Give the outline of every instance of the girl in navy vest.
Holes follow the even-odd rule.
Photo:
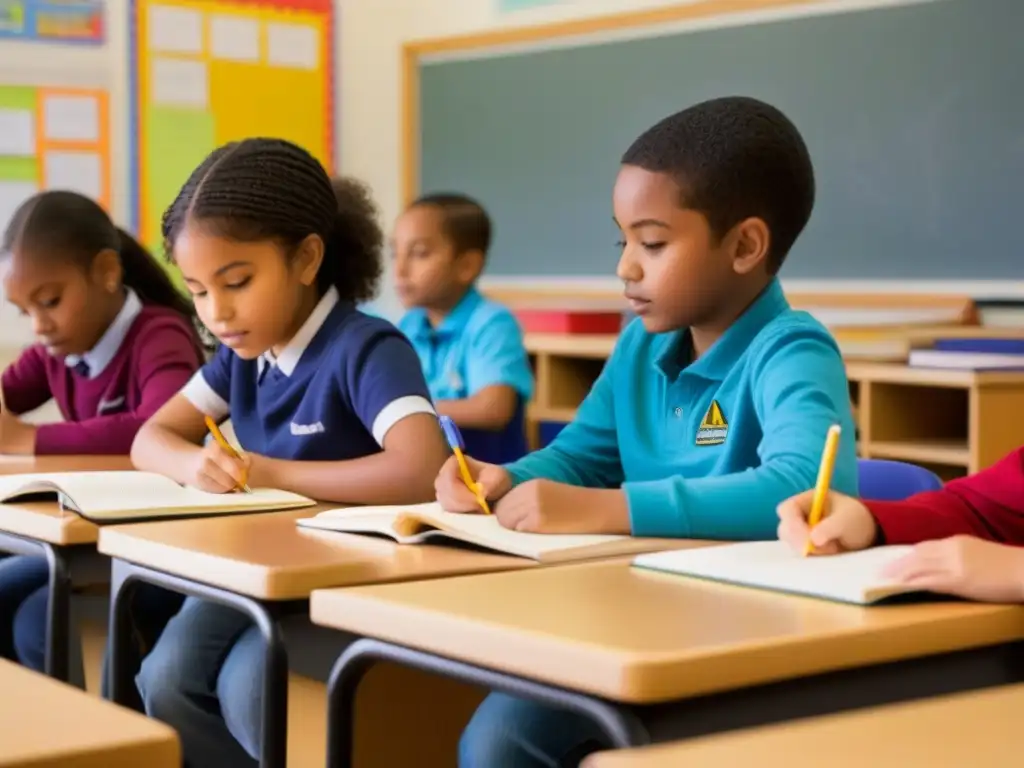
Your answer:
[[[127,455],[140,426],[186,383],[201,365],[202,353],[191,303],[174,287],[166,271],[136,240],[115,226],[103,208],[87,197],[67,191],[48,191],[32,197],[17,209],[0,242],[5,297],[31,320],[38,343],[27,348],[0,379],[7,411],[0,414],[0,453]],[[45,558],[13,557],[0,561],[0,653],[40,671],[44,662],[48,570]],[[64,419],[61,423],[30,425],[18,417],[54,399]],[[175,610],[180,600],[168,593]]]
[[[135,465],[213,492],[231,492],[243,485],[281,488],[326,501],[350,504],[401,504],[433,500],[433,480],[447,455],[417,356],[405,337],[389,322],[360,312],[355,304],[373,297],[380,276],[383,236],[367,191],[353,180],[333,185],[323,166],[304,149],[282,140],[251,139],[218,148],[195,170],[163,218],[165,247],[181,270],[203,324],[222,342],[214,358],[141,429],[131,453]],[[189,596],[142,665],[136,682],[147,712],[177,728],[188,766],[254,766],[259,744],[261,638],[248,618],[232,609]],[[230,418],[245,457],[239,460],[206,438],[205,416],[221,421]]]

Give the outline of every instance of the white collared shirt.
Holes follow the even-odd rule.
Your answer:
[[[67,355],[64,361],[67,368],[73,368],[83,361],[88,367],[88,378],[93,379],[103,373],[120,349],[128,332],[143,308],[141,301],[134,290],[127,288],[124,304],[114,320],[92,349],[81,355]]]
[[[294,336],[285,346],[277,358],[270,349],[260,355],[257,362],[259,374],[262,375],[266,366],[277,369],[286,376],[291,376],[302,355],[331,312],[339,301],[339,295],[335,287],[331,286],[323,295],[309,316]]]

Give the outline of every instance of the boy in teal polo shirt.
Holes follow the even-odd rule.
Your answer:
[[[618,276],[637,319],[624,331],[610,359],[570,425],[546,448],[504,467],[472,461],[470,468],[503,526],[526,532],[605,533],[734,540],[775,538],[777,522],[775,507],[784,499],[814,485],[828,426],[838,422],[844,431],[832,478],[835,490],[858,488],[854,428],[843,361],[831,334],[810,315],[790,309],[775,274],[810,217],[814,196],[813,170],[807,149],[796,127],[778,110],[753,98],[731,97],[704,102],[664,119],[639,137],[624,155],[613,193],[614,216],[623,236]],[[576,765],[587,753],[609,746],[593,723],[577,715],[504,694],[491,694],[476,712],[460,743],[460,767]],[[475,498],[461,481],[456,464],[447,463],[437,479],[438,498],[449,511],[477,511]]]
[[[438,413],[450,416],[460,428],[468,451],[482,461],[500,463],[520,458],[526,451],[523,413],[533,389],[533,378],[520,327],[509,309],[484,298],[474,286],[482,270],[491,239],[491,221],[481,205],[467,196],[458,194],[434,194],[420,197],[398,218],[393,239],[394,279],[401,300],[409,310],[399,323],[399,328],[410,339],[420,359]]]

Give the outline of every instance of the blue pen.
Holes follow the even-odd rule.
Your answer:
[[[438,419],[448,442],[459,464],[462,478],[467,487],[474,493],[485,514],[491,514],[491,511],[482,493],[473,479],[464,455],[464,442],[460,431],[452,419],[448,416],[442,415]]]

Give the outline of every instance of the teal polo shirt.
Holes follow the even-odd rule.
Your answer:
[[[468,453],[483,461],[501,463],[523,455],[526,449],[523,416],[526,403],[533,394],[534,380],[521,329],[514,315],[502,305],[484,298],[475,288],[471,288],[436,328],[432,326],[424,309],[415,307],[399,320],[399,328],[411,342],[420,360],[432,398],[436,401],[465,399],[492,385],[507,385],[519,394],[519,404],[515,418],[502,433],[462,429]]]
[[[538,478],[593,488],[622,488],[627,498],[632,531],[635,536],[684,537],[723,540],[775,539],[777,527],[776,506],[785,499],[814,486],[828,427],[837,422],[843,429],[831,487],[852,496],[858,491],[854,425],[844,364],[833,337],[812,315],[791,309],[775,279],[705,354],[693,361],[688,329],[652,336],[637,319],[625,329],[600,376],[570,423],[549,446],[507,466],[515,484]]]

